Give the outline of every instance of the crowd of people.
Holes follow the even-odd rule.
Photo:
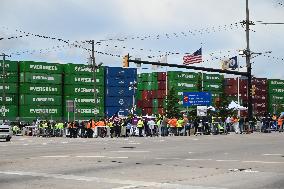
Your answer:
[[[185,115],[169,118],[164,115],[150,116],[134,116],[130,115],[127,117],[123,117],[115,116],[108,118],[96,120],[92,119],[88,120],[67,122],[43,121],[36,120],[30,125],[24,127],[20,127],[17,125],[13,126],[13,130],[14,134],[23,133],[26,135],[35,136],[44,136],[49,137],[53,136],[60,137],[64,136],[72,138],[82,137],[82,138],[105,137],[125,137],[136,136],[140,137],[167,136],[178,136],[203,135],[208,135],[227,134],[230,132],[235,132],[236,134],[251,133],[257,129],[262,132],[271,132],[271,130],[279,131],[279,132],[283,131],[283,118],[275,115],[272,116],[268,115],[260,119],[254,118],[254,120],[249,123],[248,118],[235,116],[224,118],[210,116],[200,117],[190,117]]]

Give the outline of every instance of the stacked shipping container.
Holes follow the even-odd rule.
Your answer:
[[[62,65],[54,63],[53,64],[49,63],[39,62],[25,61],[20,63],[20,82],[19,89],[20,93],[19,114],[21,120],[27,120],[31,121],[37,118],[46,119],[52,119],[56,120],[58,119],[62,119]]]
[[[166,92],[166,74],[167,73],[163,72],[156,73],[158,72],[154,73],[143,73],[138,76],[138,98],[137,105],[139,109],[139,113],[144,114],[142,115],[163,114],[164,112],[164,107]]]
[[[284,111],[284,80],[276,79],[269,79],[268,82],[268,97],[269,95],[268,101],[269,105],[268,109],[270,113],[279,113]]]
[[[252,85],[254,86],[255,90],[255,94],[253,95],[252,104],[255,115],[259,116],[263,116],[267,113],[268,105],[267,83],[267,79],[263,78],[253,78],[252,81]],[[230,98],[231,96],[231,100],[237,101],[237,95],[238,87],[237,89],[238,83],[237,78],[227,78],[225,84],[225,92]],[[247,106],[248,101],[247,88],[247,79],[245,78],[240,78],[239,83],[239,89],[240,99],[241,105]],[[242,112],[242,115],[246,115],[246,112]]]
[[[133,99],[135,102],[135,93],[134,84],[131,89],[131,82],[132,84],[136,83],[137,81],[137,69],[131,68],[110,67],[106,67],[105,72],[105,115],[109,117],[113,116],[115,114],[124,115],[124,116],[128,115],[133,107]]]
[[[1,72],[0,79],[0,107],[1,105],[0,111],[0,115],[3,116],[8,119],[15,119],[18,115],[18,107],[17,109],[18,103],[18,66],[17,62],[11,61],[5,61],[3,70],[3,63],[1,60],[0,65],[0,74]]]
[[[99,67],[101,68],[96,69],[95,78],[95,86],[94,83],[94,73],[92,69],[88,65],[78,64],[73,64],[69,63],[69,64],[64,65],[64,87],[63,102],[64,102],[63,106],[64,118],[68,119],[68,113],[66,109],[66,101],[71,100],[75,101],[75,117],[77,119],[83,120],[87,120],[95,117],[98,118],[104,117],[104,75],[105,77],[104,71],[104,67]],[[74,113],[70,111],[69,118],[73,119]],[[95,99],[94,92],[96,92],[96,101]]]

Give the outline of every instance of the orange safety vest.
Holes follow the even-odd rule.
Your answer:
[[[87,124],[87,129],[90,129],[91,127],[91,125],[89,121]]]
[[[105,126],[105,123],[103,121],[99,121],[98,123],[97,121],[97,126]]]
[[[92,119],[91,124],[91,128],[95,128],[96,126],[96,124]]]
[[[278,125],[281,126],[282,126],[283,122],[283,119],[279,118],[278,121]]]

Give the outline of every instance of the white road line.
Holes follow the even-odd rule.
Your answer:
[[[65,155],[58,155],[56,156],[39,156],[42,158],[66,158],[71,156]]]
[[[273,162],[259,161],[242,161],[242,163],[256,163],[269,164],[284,164],[284,162]]]
[[[263,156],[282,156],[282,154],[263,154]]]
[[[78,158],[105,158],[107,156],[75,156]]]
[[[193,186],[189,185],[173,184],[166,183],[150,182],[142,181],[128,180],[116,179],[112,178],[112,179],[107,178],[91,177],[84,176],[68,175],[58,174],[40,173],[32,172],[12,171],[0,171],[0,174],[9,175],[29,176],[36,177],[52,178],[57,179],[73,180],[80,181],[91,181],[101,183],[117,184],[126,185],[130,185],[128,188],[131,186],[139,187],[143,186],[153,188],[153,187],[158,188],[163,188],[174,189],[178,188],[191,189],[225,189],[223,188],[211,187]],[[124,189],[123,188],[119,187],[121,188],[115,188],[118,189]]]
[[[215,160],[218,162],[239,162],[241,160]]]
[[[154,159],[158,160],[180,160],[182,158],[162,158],[161,158],[158,157]]]
[[[151,151],[136,151],[130,150],[132,151],[111,151],[109,152],[122,153],[148,153]]]
[[[131,144],[133,145],[137,144],[141,144],[139,143],[129,143],[131,146]]]
[[[114,159],[128,159],[130,157],[107,157],[105,158]]]
[[[212,159],[186,159],[184,160],[191,161],[212,161]]]
[[[47,145],[47,143],[42,143],[42,145]]]

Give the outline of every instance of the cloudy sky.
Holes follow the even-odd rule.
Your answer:
[[[246,48],[244,28],[239,24],[234,25],[245,18],[245,0],[111,0],[0,0],[0,38],[4,38],[0,43],[0,53],[12,54],[11,60],[26,60],[67,63],[88,63],[89,52],[80,48],[69,47],[59,41],[31,36],[18,39],[6,39],[9,37],[23,35],[16,30],[73,41],[81,41],[94,39],[95,41],[106,40],[95,46],[95,51],[117,55],[123,55],[127,53],[134,57],[156,61],[159,55],[163,55],[167,52],[174,52],[179,54],[168,56],[168,63],[182,64],[183,53],[192,53],[202,46],[204,63],[196,65],[208,67],[220,68],[220,58],[236,56],[238,50]],[[280,60],[284,57],[283,48],[284,40],[284,25],[262,25],[257,22],[251,29],[251,51],[263,53],[271,50],[273,52],[264,56],[259,56],[253,59],[253,74],[258,77],[279,78],[284,79],[283,65],[284,61]],[[284,0],[250,0],[251,21],[284,22],[284,6],[278,3],[284,3]],[[109,66],[121,66],[121,58],[96,53],[96,62],[101,62]],[[245,66],[245,59],[239,55],[240,66]],[[83,47],[90,48],[89,44],[79,44]],[[107,39],[124,39],[124,41],[110,40]],[[145,39],[140,39],[146,36],[150,36]],[[17,56],[15,52],[21,52]]]

